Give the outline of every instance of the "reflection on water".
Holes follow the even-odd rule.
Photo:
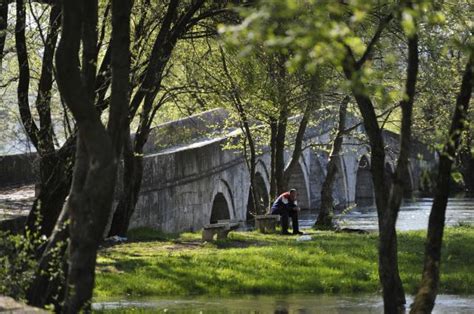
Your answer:
[[[399,213],[397,224],[397,229],[401,231],[410,230],[417,230],[426,229],[428,224],[428,220],[433,200],[432,198],[416,198],[411,200],[404,200]],[[337,220],[342,227],[355,228],[369,230],[377,230],[377,216],[375,206],[366,206],[364,207],[355,207],[347,212],[337,215]],[[448,202],[446,217],[446,226],[452,226],[461,223],[465,223],[474,224],[474,198],[461,197],[463,198],[450,198]],[[311,227],[314,223],[317,216],[316,212],[306,212],[301,217],[300,224],[304,227]]]
[[[288,295],[286,296],[240,296],[220,298],[189,298],[147,299],[132,301],[97,302],[93,304],[93,310],[108,310],[119,309],[124,312],[136,308],[144,309],[148,312],[161,313],[165,312],[172,313],[329,313],[382,313],[384,308],[380,296],[366,295],[340,296],[314,295]],[[474,307],[474,298],[470,296],[439,295],[433,313],[445,314],[452,313],[473,313]],[[413,300],[407,296],[407,305]]]

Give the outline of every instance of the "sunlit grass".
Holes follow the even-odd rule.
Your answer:
[[[254,232],[232,232],[228,239],[211,243],[201,243],[199,233],[186,233],[179,235],[166,235],[143,229],[130,234],[131,242],[104,249],[99,253],[95,294],[96,300],[118,297],[135,297],[173,295],[226,295],[240,293],[250,294],[311,293],[340,293],[377,292],[379,288],[377,268],[377,234],[366,235],[337,233],[326,231],[311,231],[314,240],[298,242],[294,236],[265,235]],[[440,293],[474,293],[474,228],[466,226],[446,229]],[[424,232],[405,232],[399,235],[399,258],[401,274],[407,293],[413,293],[420,279],[422,267]]]

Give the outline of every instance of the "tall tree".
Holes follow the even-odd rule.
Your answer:
[[[154,117],[162,103],[155,100],[160,92],[165,71],[174,49],[178,41],[197,24],[202,21],[226,12],[225,8],[226,2],[205,5],[204,0],[194,1],[189,4],[182,4],[178,1],[172,0],[165,8],[165,14],[161,23],[159,31],[151,46],[151,51],[134,93],[129,106],[129,121],[132,121],[139,108],[141,108],[138,119],[138,126],[133,139],[125,138],[124,149],[123,191],[120,197],[113,218],[109,235],[126,235],[131,218],[137,202],[143,175],[143,149],[150,133]],[[141,36],[147,36],[144,32]]]
[[[338,169],[337,164],[340,160],[343,141],[343,138],[345,134],[345,130],[347,111],[347,106],[350,98],[346,96],[339,107],[339,115],[337,129],[332,145],[329,156],[329,160],[327,166],[327,172],[321,188],[321,203],[319,213],[315,224],[315,228],[330,229],[334,228],[333,219],[333,188]]]
[[[92,297],[97,249],[103,235],[111,209],[114,193],[119,154],[126,123],[126,118],[129,96],[130,50],[130,20],[131,2],[114,0],[112,4],[112,62],[112,95],[109,118],[107,128],[102,124],[99,113],[94,107],[94,94],[96,70],[94,61],[97,57],[97,1],[89,0],[82,3],[73,1],[62,3],[63,16],[62,34],[56,57],[58,76],[58,86],[64,99],[74,116],[79,130],[76,160],[71,190],[65,209],[69,211],[70,219],[70,241],[68,251],[69,265],[64,313],[75,313],[90,306],[90,301]],[[82,38],[82,74],[79,60],[79,49]]]
[[[248,110],[241,94],[241,89],[232,75],[227,64],[226,55],[221,45],[219,48],[224,75],[230,85],[228,93],[229,95],[229,99],[233,105],[239,117],[240,127],[244,137],[244,145],[243,149],[245,158],[249,172],[250,180],[250,196],[252,203],[251,205],[255,214],[261,214],[258,202],[259,196],[257,195],[256,180],[257,152],[257,144],[255,140],[254,134],[251,129],[251,122],[248,115]]]
[[[5,44],[6,40],[8,23],[8,2],[4,1],[3,0],[0,4],[0,74],[2,71],[2,64],[4,53]]]
[[[269,94],[268,101],[272,104],[273,112],[268,115],[268,119],[270,126],[270,152],[271,158],[270,181],[270,198],[275,199],[277,195],[282,193],[288,190],[291,177],[298,165],[303,152],[304,147],[303,143],[306,130],[312,114],[319,105],[320,94],[323,81],[319,74],[305,75],[301,72],[290,73],[287,64],[290,55],[281,51],[272,53],[264,52],[269,81],[272,86],[272,90]],[[290,119],[296,113],[302,113],[297,124],[297,130],[294,139],[290,137],[289,131]],[[291,148],[290,158],[286,162],[285,155],[289,141]]]
[[[62,216],[69,218],[68,268],[65,299],[63,313],[75,313],[89,308],[93,288],[97,248],[102,239],[111,209],[115,186],[118,160],[126,130],[129,95],[130,54],[129,49],[130,18],[131,2],[114,0],[112,4],[112,34],[111,47],[112,82],[111,99],[107,128],[102,124],[99,112],[94,105],[96,74],[97,44],[97,1],[90,0],[82,2],[67,1],[62,4],[62,33],[56,56],[58,87],[65,102],[75,118],[78,129],[76,156],[72,186]],[[48,256],[56,248],[50,244],[42,256]],[[79,48],[82,42],[82,62],[79,62]],[[50,242],[58,241],[56,237],[51,237]],[[33,282],[32,287],[43,288]],[[35,279],[40,281],[44,279],[41,275]],[[43,263],[39,266],[48,267],[47,263]],[[61,218],[57,228],[64,222]],[[40,301],[45,302],[44,296]]]
[[[460,145],[462,132],[466,129],[467,115],[472,94],[474,82],[473,74],[474,60],[474,53],[471,48],[468,61],[463,75],[461,88],[456,101],[454,113],[452,119],[448,140],[445,144],[439,160],[435,194],[429,218],[427,237],[425,247],[425,257],[421,283],[411,308],[410,313],[431,313],[434,306],[438,290],[440,273],[441,251],[442,242],[445,223],[445,216],[447,203],[450,190],[451,174],[451,170]]]
[[[402,109],[402,121],[400,141],[400,151],[394,181],[390,189],[385,178],[385,150],[382,132],[379,125],[372,100],[363,91],[367,90],[358,73],[370,55],[374,45],[379,38],[383,30],[392,18],[392,13],[382,19],[375,34],[361,58],[356,61],[352,49],[347,46],[347,52],[343,67],[346,78],[352,81],[352,92],[363,118],[365,129],[369,138],[371,150],[371,171],[374,184],[375,195],[379,226],[379,275],[383,289],[384,313],[397,313],[405,303],[405,296],[398,268],[397,237],[395,227],[397,217],[403,194],[403,176],[407,171],[411,142],[411,121],[418,67],[418,41],[416,33],[408,35],[408,55],[407,74],[405,86],[405,96],[400,105]]]
[[[56,47],[60,22],[60,6],[55,2],[51,7],[50,14],[48,32],[45,40],[43,58],[41,66],[41,74],[38,86],[36,101],[36,107],[39,117],[39,127],[36,127],[34,120],[30,114],[28,114],[29,106],[26,100],[22,106],[23,110],[22,121],[25,126],[31,125],[31,128],[26,128],[29,137],[32,141],[40,157],[39,174],[40,172],[40,190],[39,195],[35,201],[28,217],[27,226],[29,230],[36,231],[36,227],[38,223],[42,227],[38,231],[49,237],[59,213],[55,208],[59,209],[66,191],[61,192],[56,189],[49,190],[41,187],[48,186],[48,182],[54,181],[58,178],[53,175],[55,168],[62,166],[65,161],[61,161],[59,152],[56,152],[54,141],[54,135],[53,122],[51,116],[51,97],[53,89],[53,58]],[[30,77],[29,70],[24,69],[24,71],[20,71],[20,77]],[[59,200],[60,205],[51,207],[49,205]],[[28,62],[25,58],[23,62],[25,68]],[[63,150],[68,146],[66,144]]]
[[[36,69],[30,66],[29,53],[26,38],[26,19],[27,13],[25,4],[23,0],[18,0],[16,6],[15,43],[19,68],[18,75],[18,104],[21,121],[28,137],[39,155],[39,181],[40,191],[29,214],[27,222],[27,228],[34,233],[38,233],[49,236],[59,215],[61,208],[68,193],[73,157],[73,139],[66,140],[64,144],[60,149],[56,149],[55,144],[56,137],[52,117],[52,96],[54,89],[53,57],[55,52],[60,24],[60,8],[56,1],[51,1],[49,8],[43,8],[46,13],[49,9],[49,21],[46,36],[42,36],[42,57],[35,104],[37,119],[30,107],[30,89],[32,74]],[[43,25],[32,12],[32,19],[36,20],[41,34]],[[67,120],[67,112],[63,113]]]

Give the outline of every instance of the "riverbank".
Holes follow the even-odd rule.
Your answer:
[[[254,232],[231,232],[228,239],[211,243],[202,243],[199,233],[186,233],[174,236],[161,234],[143,229],[132,232],[129,238],[130,242],[103,249],[99,252],[95,293],[95,301],[122,298],[137,298],[151,296],[260,294],[311,293],[340,294],[357,293],[377,293],[379,289],[377,266],[377,234],[355,234],[307,231],[314,238],[310,241],[299,241],[293,236],[265,235]],[[443,252],[440,293],[451,294],[474,294],[474,226],[446,228]],[[401,276],[408,294],[414,293],[421,276],[425,231],[411,231],[399,233],[399,256]]]

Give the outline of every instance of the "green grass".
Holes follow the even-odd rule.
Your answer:
[[[97,301],[112,298],[176,295],[205,295],[252,294],[315,293],[340,293],[377,292],[379,288],[377,268],[377,234],[368,235],[337,233],[326,231],[311,231],[312,241],[297,242],[292,236],[265,235],[254,232],[231,232],[228,239],[211,243],[201,243],[199,233],[187,233],[179,235],[165,235],[144,229],[130,233],[131,242],[110,247],[100,251],[98,259],[95,297]],[[459,294],[474,294],[474,226],[462,226],[446,229],[444,242],[440,293]],[[401,274],[407,293],[414,293],[421,276],[425,232],[405,232],[399,235],[399,260]]]

